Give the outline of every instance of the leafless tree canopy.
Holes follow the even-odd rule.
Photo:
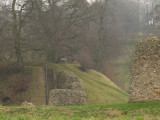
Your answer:
[[[138,31],[139,26],[138,15],[138,5],[130,1],[124,0],[118,1],[110,0],[100,1],[98,0],[88,4],[87,0],[19,0],[12,0],[9,2],[0,2],[0,60],[17,61],[19,66],[23,68],[24,64],[24,61],[41,61],[58,62],[60,57],[66,57],[69,62],[78,61],[81,65],[84,70],[92,68],[111,76],[113,75],[113,71],[111,61],[116,58],[123,55],[123,49],[126,44],[133,44],[128,41],[128,38]]]

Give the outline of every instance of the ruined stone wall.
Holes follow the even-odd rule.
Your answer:
[[[136,50],[135,55],[133,66],[133,77],[131,83],[131,88],[130,93],[131,97],[130,98],[130,102],[147,102],[156,101],[160,101],[160,40],[157,39],[159,38],[153,37],[142,42],[138,45]]]
[[[86,99],[86,94],[84,90],[83,85],[80,78],[77,77],[74,73],[65,71],[61,71],[63,72],[58,73],[56,82],[55,89],[51,90],[49,94],[49,105],[52,106],[72,106],[85,105],[87,104]]]

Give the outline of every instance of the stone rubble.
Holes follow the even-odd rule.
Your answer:
[[[133,76],[130,87],[131,88],[130,93],[131,97],[129,102],[145,102],[160,101],[160,39],[159,41],[157,37],[153,37],[141,42],[137,47],[135,54],[132,73],[133,71]]]
[[[32,103],[25,101],[24,101],[21,106],[29,107],[33,107],[36,106]]]
[[[56,88],[50,91],[49,96],[49,105],[52,106],[74,106],[83,105],[87,105],[86,98],[86,93],[85,93],[83,85],[80,78],[77,77],[74,73],[65,71],[61,71],[63,72],[58,73],[56,83]]]

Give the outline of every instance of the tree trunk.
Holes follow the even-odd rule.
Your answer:
[[[17,62],[20,68],[23,69],[24,66],[23,61],[22,55],[21,52],[21,43],[20,42],[21,38],[20,34],[21,36],[22,26],[22,25],[18,23],[17,19],[17,15],[15,7],[16,7],[16,0],[13,0],[12,4],[12,8],[13,22],[13,30],[14,44],[15,52],[16,54]]]
[[[15,51],[16,53],[17,62],[19,66],[19,67],[23,69],[24,67],[23,59],[21,51],[20,40],[18,39],[16,40],[14,40]]]

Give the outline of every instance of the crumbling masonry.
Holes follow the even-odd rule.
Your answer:
[[[131,88],[130,93],[131,97],[130,98],[130,102],[145,102],[160,101],[160,40],[157,39],[159,38],[153,37],[142,42],[138,45],[136,50],[135,55],[133,66],[133,77],[131,83]]]

